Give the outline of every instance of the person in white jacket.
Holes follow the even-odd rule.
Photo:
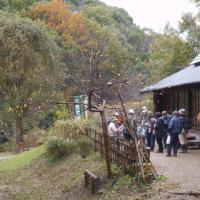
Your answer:
[[[124,127],[122,124],[121,126],[117,128],[116,126],[118,119],[115,117],[114,116],[111,120],[111,121],[108,127],[108,134],[110,137],[114,137],[119,136],[122,134],[122,131]]]

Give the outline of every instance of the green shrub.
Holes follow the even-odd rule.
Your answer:
[[[70,120],[66,121],[62,120],[59,120],[55,122],[54,127],[50,130],[49,135],[58,136],[64,138],[74,139],[78,139],[80,137],[85,134],[85,131],[88,126],[86,120]]]
[[[78,141],[78,151],[80,155],[84,158],[88,156],[92,148],[92,144],[90,139],[86,136],[82,136]]]
[[[47,153],[50,157],[50,159],[54,160],[55,161],[63,158],[68,156],[74,152],[75,152],[76,148],[76,145],[74,141],[69,139],[60,138],[53,136],[55,137],[50,137],[47,141],[46,145]]]

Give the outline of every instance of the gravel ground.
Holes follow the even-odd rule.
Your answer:
[[[177,157],[166,157],[166,153],[161,153],[163,154],[151,152],[151,160],[155,167],[159,175],[163,175],[167,177],[166,187],[168,187],[167,191],[162,194],[161,192],[160,196],[163,197],[165,196],[166,199],[178,199],[187,200],[200,199],[200,195],[197,195],[195,198],[194,195],[187,196],[186,193],[191,193],[191,192],[200,194],[200,150],[189,150],[188,153],[184,154],[179,152]],[[181,194],[174,196],[169,194],[173,194],[175,193],[181,193]]]

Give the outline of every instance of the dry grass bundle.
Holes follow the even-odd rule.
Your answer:
[[[52,130],[50,131],[50,135],[55,135],[64,138],[72,139],[76,139],[85,134],[86,130],[88,126],[88,124],[87,120],[70,120],[66,121],[62,120],[57,120],[59,121],[56,121],[54,126]]]

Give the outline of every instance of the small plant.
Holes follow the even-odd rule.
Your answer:
[[[167,180],[167,177],[162,175],[157,175],[159,176],[156,176],[155,180],[158,181],[162,181],[160,182],[165,181]]]
[[[117,181],[114,186],[113,185],[114,190],[118,190],[122,188],[128,189],[133,183],[135,181],[135,177],[132,177],[128,175],[121,177],[117,180]]]
[[[116,164],[112,164],[111,168],[112,170],[113,175],[117,175],[120,171],[120,169]]]
[[[54,136],[54,137],[49,138],[46,144],[47,152],[47,153],[52,161],[56,161],[61,159],[67,156],[68,156],[74,152],[75,152],[76,148],[76,145],[74,141],[73,140],[60,138]]]
[[[80,155],[84,158],[88,156],[92,148],[92,144],[90,139],[88,137],[84,136],[82,136],[78,141],[78,151]]]

